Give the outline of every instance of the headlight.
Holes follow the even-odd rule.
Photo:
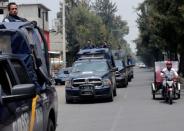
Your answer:
[[[72,87],[72,82],[69,80],[68,79],[65,83],[65,86],[68,87]]]
[[[108,79],[104,79],[103,81],[103,85],[106,86],[110,86],[112,84],[110,80]]]

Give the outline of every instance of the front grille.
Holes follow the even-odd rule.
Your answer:
[[[115,75],[116,77],[120,77],[121,76],[120,72],[116,72]]]
[[[78,87],[82,85],[87,85],[100,86],[102,85],[102,83],[101,79],[97,78],[88,78],[84,79],[74,79],[73,82],[73,87]]]

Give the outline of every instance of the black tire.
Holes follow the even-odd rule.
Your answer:
[[[180,90],[177,95],[177,97],[179,100],[181,96],[180,95]]]
[[[114,100],[113,91],[111,90],[109,98],[108,96],[108,101],[111,102]]]
[[[125,79],[125,84],[124,82],[122,87],[127,88],[128,84],[128,79]]]
[[[73,101],[66,96],[66,102],[67,104],[71,104],[72,102]]]
[[[117,96],[117,94],[116,87],[113,91],[113,96]]]
[[[157,99],[155,97],[155,93],[153,91],[152,95],[154,100]]]
[[[173,102],[173,98],[172,93],[174,92],[169,92],[169,104],[171,105]]]
[[[47,126],[47,131],[55,131],[55,127],[53,122],[51,118],[49,118]]]
[[[131,77],[129,77],[128,80],[128,82],[131,82]]]

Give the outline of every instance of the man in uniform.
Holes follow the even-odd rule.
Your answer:
[[[19,17],[18,14],[17,4],[14,2],[10,2],[12,3],[9,3],[7,7],[9,12],[9,13],[3,20],[3,22],[26,22],[27,20],[27,19]]]

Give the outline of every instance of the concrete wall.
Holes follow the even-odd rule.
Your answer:
[[[63,49],[62,42],[62,34],[60,33],[54,32],[50,32],[50,50],[53,51],[60,51],[60,53]]]
[[[41,7],[41,18],[38,17],[38,10],[39,6],[37,5],[31,5],[27,6],[23,5],[19,5],[18,8],[19,9],[18,12],[19,16],[23,17],[29,20],[30,21],[37,21],[39,27],[42,28],[43,28],[43,14],[42,12],[46,12],[46,10],[45,10],[42,8]],[[44,30],[48,31],[49,29],[48,21],[46,21],[46,14],[44,13]]]

